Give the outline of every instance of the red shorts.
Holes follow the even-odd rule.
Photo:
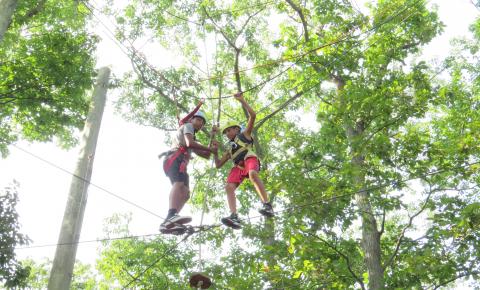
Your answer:
[[[229,174],[227,179],[227,183],[235,183],[239,184],[247,177],[250,170],[254,170],[258,172],[260,169],[260,164],[258,158],[253,156],[248,158],[243,162],[245,164],[241,164],[242,168],[238,166],[234,166],[231,170]]]

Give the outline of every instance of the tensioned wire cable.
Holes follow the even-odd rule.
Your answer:
[[[326,199],[321,199],[320,201],[310,202],[303,205],[297,205],[283,210],[277,211],[277,213],[289,210],[294,209],[305,207],[339,198],[340,197],[350,196],[354,194],[366,191],[370,191],[378,189],[392,185],[405,182],[424,177],[431,176],[456,169],[465,168],[473,165],[480,164],[480,161],[467,164],[466,165],[452,168],[438,170],[415,177],[410,178],[399,181],[396,181],[356,191],[351,192],[346,194],[340,195]],[[183,239],[178,242],[173,246],[168,249],[157,259],[152,263],[138,275],[131,280],[127,285],[122,288],[125,289],[134,282],[136,281],[151,268],[153,267],[160,261],[170,252],[175,248],[177,248],[180,244],[188,239],[192,234],[204,231],[206,229],[198,228],[198,230],[188,232]],[[103,239],[92,241],[81,241],[71,244],[77,244],[90,242],[94,242],[116,240],[128,239],[142,237],[153,236],[159,234],[153,234],[151,235],[133,236],[118,238],[113,238]],[[20,248],[22,249],[40,247],[55,246],[60,244],[53,244],[49,245],[37,246],[25,247]],[[207,228],[208,230],[222,225],[212,225]],[[254,219],[264,216],[260,215],[249,218],[250,219]]]
[[[144,207],[137,204],[105,188],[95,184],[90,181],[67,170],[62,167],[39,156],[27,150],[22,148],[15,144],[12,144],[12,146],[25,153],[45,163],[66,173],[78,179],[83,181],[96,188],[110,195],[139,209],[161,219],[165,219],[164,218],[149,210]]]
[[[457,169],[469,167],[473,165],[480,164],[480,161],[476,162],[472,162],[462,166],[451,168],[438,170],[417,176],[417,177],[408,178],[403,180],[397,181],[392,182],[356,191],[351,192],[346,194],[340,195],[326,199],[323,199],[319,202],[324,202],[341,197],[350,196],[358,193],[370,191],[401,183],[405,183],[405,182],[420,178],[424,178],[428,176],[431,176],[445,172]],[[318,202],[310,202],[300,206],[294,206],[277,212],[281,212],[293,209],[310,206],[314,204],[318,204]],[[162,259],[158,259],[155,263],[152,264],[135,279],[137,279],[144,273]],[[258,216],[252,217],[248,219],[253,219],[263,217],[262,215]],[[182,241],[186,240],[189,236],[188,234]],[[131,284],[130,282],[127,286]]]
[[[480,161],[478,161],[465,164],[465,165],[442,169],[437,170],[411,177],[399,180],[388,182],[374,186],[369,187],[359,190],[354,190],[344,194],[332,196],[327,198],[323,197],[303,204],[299,204],[285,208],[285,209],[276,211],[276,213],[284,212],[300,208],[305,208],[314,205],[316,205],[338,199],[339,198],[351,196],[358,193],[372,191],[404,183],[418,179],[436,175],[447,172],[463,169],[480,164]],[[97,242],[113,240],[129,239],[133,238],[159,235],[161,234],[148,234],[146,235],[132,236],[91,240],[81,241],[74,243],[65,243],[68,244],[76,244]],[[60,245],[57,243],[51,243],[53,244],[35,245],[24,247],[20,247],[17,249],[26,249],[33,248],[50,247]],[[215,224],[206,226],[199,227],[191,227],[198,232],[221,226],[221,224]],[[251,220],[263,217],[263,215],[259,215],[248,218]],[[9,249],[11,248],[1,248],[0,250]]]

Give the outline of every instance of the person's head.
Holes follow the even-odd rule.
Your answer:
[[[229,140],[234,139],[237,134],[240,133],[241,129],[241,127],[235,122],[230,122],[223,128],[222,132]]]
[[[206,121],[205,115],[204,113],[199,111],[200,112],[195,113],[190,122],[191,122],[195,130],[198,131],[205,125]]]

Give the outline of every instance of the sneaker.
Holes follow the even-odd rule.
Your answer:
[[[185,226],[181,225],[172,225],[174,226],[170,228],[166,228],[163,223],[160,226],[160,231],[162,234],[166,234],[181,235],[185,233],[187,229]]]
[[[259,211],[263,216],[268,217],[272,217],[274,216],[274,212],[271,204],[269,203],[263,203],[263,205],[261,209]]]
[[[181,225],[186,224],[192,221],[192,218],[187,216],[181,216],[177,214],[174,215],[166,219],[162,224],[165,228],[169,229],[175,226],[176,225]]]
[[[223,224],[234,229],[238,229],[242,228],[241,223],[236,214],[231,214],[230,216],[222,218],[221,221]]]

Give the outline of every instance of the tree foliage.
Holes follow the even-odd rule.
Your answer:
[[[478,197],[479,116],[478,111],[480,21],[473,25],[474,41],[459,40],[455,50],[439,67],[421,57],[424,47],[442,32],[443,26],[434,8],[421,0],[391,0],[373,1],[361,12],[352,1],[341,0],[265,2],[255,1],[196,1],[134,0],[118,11],[109,11],[117,19],[119,40],[132,43],[143,38],[153,39],[166,50],[174,51],[184,63],[161,69],[155,68],[140,51],[131,50],[133,70],[125,76],[117,108],[127,120],[163,129],[175,129],[178,115],[189,110],[200,97],[212,98],[203,106],[211,125],[218,117],[222,123],[230,119],[246,122],[245,112],[230,97],[235,91],[244,91],[247,100],[258,114],[254,130],[255,146],[262,163],[262,177],[276,209],[276,219],[264,220],[253,211],[258,200],[251,185],[245,183],[238,189],[239,211],[246,225],[239,231],[216,227],[194,234],[182,242],[182,237],[128,238],[105,242],[97,267],[108,287],[131,287],[161,289],[184,289],[191,271],[201,269],[212,277],[215,289],[411,289],[448,287],[460,279],[469,279],[478,288],[480,201]],[[222,183],[228,168],[217,171],[196,163],[192,203],[199,213],[206,198],[208,206],[207,214],[218,219],[226,213]],[[3,40],[18,49],[9,53],[29,53],[28,47],[59,53],[56,64],[66,57],[55,49],[39,45],[11,35]],[[67,30],[76,37],[60,44],[88,54],[88,38]],[[115,218],[107,233],[128,236],[128,220]],[[57,21],[46,27],[49,37],[64,35]],[[4,115],[26,122],[30,115],[13,115],[22,106],[12,107]],[[39,125],[22,125],[24,136],[35,136]],[[88,66],[73,83],[87,85]],[[207,254],[201,265],[196,248],[200,244]],[[27,89],[33,77],[26,74],[22,86]],[[6,136],[16,137],[8,124]],[[205,144],[209,136],[198,136]],[[34,56],[35,64],[43,63]]]
[[[6,287],[14,287],[22,284],[28,275],[29,273],[29,269],[23,266],[16,260],[15,247],[28,244],[29,238],[20,232],[19,216],[16,210],[16,206],[18,202],[18,185],[16,182],[10,186],[5,188],[0,191],[0,281],[5,284]]]
[[[22,266],[29,270],[29,275],[20,286],[15,287],[15,289],[47,289],[48,285],[48,280],[50,275],[50,271],[52,267],[52,261],[47,259],[40,261],[29,259],[21,261]],[[70,289],[81,290],[106,289],[112,289],[105,286],[90,265],[77,261],[76,261],[73,273],[72,281]]]
[[[211,2],[132,1],[123,11],[115,11],[123,39],[131,41],[143,36],[154,38],[167,49],[173,50],[185,60],[184,64],[161,70],[154,69],[139,52],[132,55],[135,74],[128,75],[118,109],[128,118],[142,124],[172,128],[176,122],[176,111],[187,110],[198,96],[221,97],[221,120],[245,120],[244,112],[229,97],[234,91],[243,91],[258,114],[255,130],[256,148],[262,160],[263,178],[277,210],[277,217],[272,221],[259,221],[251,211],[258,199],[248,184],[241,185],[238,196],[241,215],[252,217],[242,231],[214,230],[204,236],[203,243],[214,248],[226,247],[221,258],[206,267],[214,274],[217,287],[318,289],[438,288],[465,277],[477,279],[478,239],[476,235],[478,208],[478,136],[477,57],[478,43],[465,43],[440,68],[418,57],[424,46],[442,32],[443,26],[434,8],[419,0],[387,0],[370,2],[367,13],[359,11],[351,1],[290,1],[276,3],[253,1]],[[209,169],[196,173],[193,203],[200,207],[204,198],[208,198],[209,212],[218,218],[225,212],[221,184],[225,170],[210,175]],[[213,100],[205,105],[210,120],[216,120],[219,101]],[[450,74],[443,79],[439,78],[442,71]],[[205,57],[209,63],[209,72],[205,68]]]
[[[72,145],[74,141],[73,132],[82,126],[88,109],[88,100],[85,93],[91,87],[94,74],[94,59],[93,54],[97,40],[93,35],[87,32],[86,23],[88,16],[86,8],[75,1],[20,1],[0,47],[0,150],[3,156],[7,154],[7,145],[21,138],[31,141],[51,141],[55,136],[65,145]]]

